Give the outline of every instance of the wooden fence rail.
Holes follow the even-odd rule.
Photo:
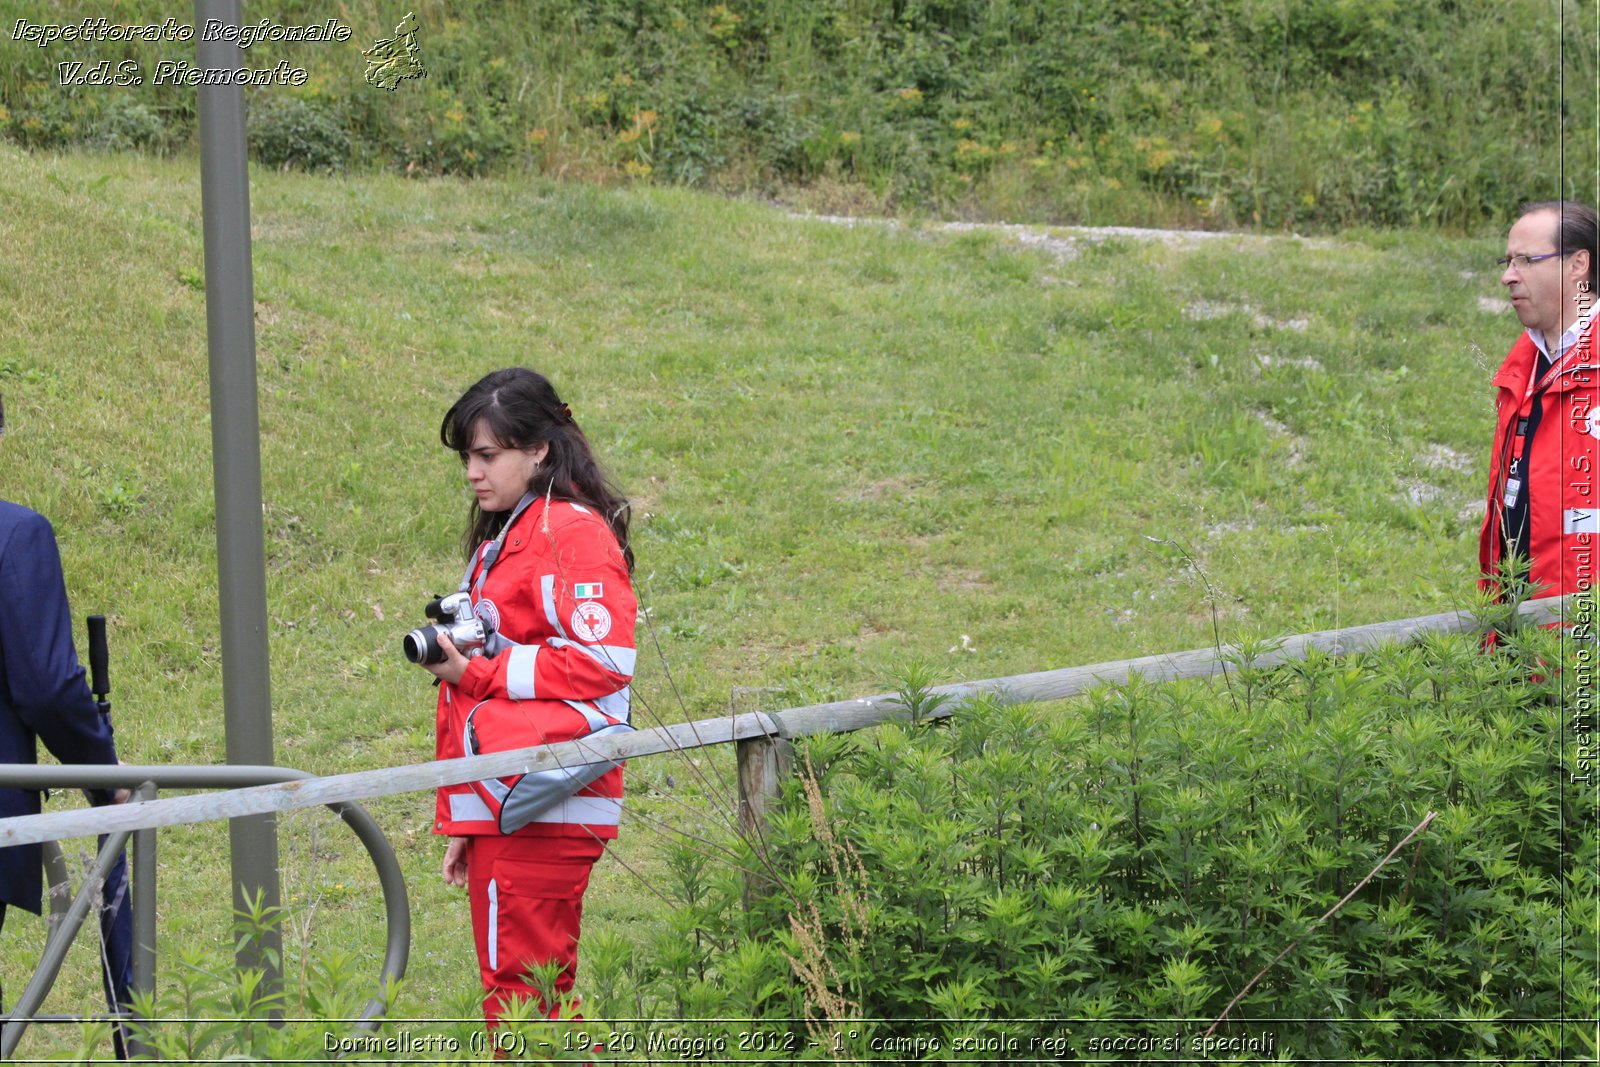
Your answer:
[[[763,713],[755,712],[660,727],[592,741],[581,740],[498,753],[120,805],[0,819],[0,847],[80,836],[184,824],[353,801],[585,763],[615,761],[729,743],[738,743],[743,817],[755,818],[787,768],[784,739],[812,734],[845,732],[875,725],[905,713],[895,695],[887,694]],[[932,691],[956,698],[931,714],[944,716],[960,698],[991,693],[1017,703],[1056,700],[1137,676],[1153,681],[1214,676],[1222,671],[1238,648],[1223,646],[937,687]],[[1430,633],[1472,632],[1479,626],[1470,612],[1454,612],[1292,636],[1252,661],[1263,668],[1302,659],[1314,648],[1336,654],[1365,650]],[[160,767],[72,765],[36,767],[38,787],[70,782],[89,787],[137,786]],[[1522,604],[1522,615],[1534,624],[1566,619],[1570,598],[1547,598]]]

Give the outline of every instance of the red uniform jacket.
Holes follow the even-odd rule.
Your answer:
[[[629,684],[634,671],[636,602],[624,556],[604,519],[587,508],[570,502],[537,500],[527,507],[504,535],[500,552],[480,582],[486,545],[477,550],[469,575],[476,615],[501,639],[494,655],[473,657],[458,685],[441,684],[437,712],[437,759],[444,759],[564,741],[629,728]],[[621,764],[592,764],[442,788],[438,792],[435,832],[454,835],[510,833],[531,836],[616,837],[623,789]]]
[[[1491,577],[1506,550],[1500,528],[1515,493],[1526,494],[1529,517],[1525,552],[1532,560],[1531,577],[1541,598],[1585,590],[1595,581],[1595,552],[1600,540],[1600,412],[1595,411],[1597,358],[1594,320],[1561,359],[1536,382],[1531,380],[1539,351],[1526,332],[1515,344],[1492,382],[1498,388],[1495,445],[1492,453],[1486,516],[1480,535],[1480,563],[1485,576],[1479,583],[1488,589],[1494,585]],[[1516,478],[1507,479],[1514,460],[1519,460]]]

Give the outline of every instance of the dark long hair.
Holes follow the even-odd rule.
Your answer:
[[[441,442],[465,460],[480,424],[501,448],[531,448],[545,442],[549,447],[528,488],[534,494],[582,504],[601,515],[615,536],[631,574],[634,560],[628,537],[630,506],[596,461],[588,441],[547,378],[523,367],[495,371],[474,384],[445,414],[440,429]],[[498,533],[510,512],[485,512],[475,499],[471,506],[463,543],[467,558],[484,541]]]

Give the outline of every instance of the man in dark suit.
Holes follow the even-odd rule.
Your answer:
[[[44,517],[29,509],[0,499],[0,763],[36,763],[36,738],[62,763],[117,763],[111,725],[94,700],[74,648],[71,618],[60,557],[52,527]],[[41,913],[42,859],[39,844],[0,848],[0,927],[10,905]],[[104,972],[109,992],[121,981],[124,994],[131,957],[131,909],[126,901],[107,900],[101,928],[108,950]],[[37,814],[42,806],[39,792],[0,788],[0,816]],[[107,880],[107,896],[126,895],[125,863],[120,861]],[[90,792],[90,801],[96,805],[124,801],[127,790]],[[4,434],[4,409],[0,400],[0,435]]]

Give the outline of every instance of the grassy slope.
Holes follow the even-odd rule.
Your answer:
[[[465,499],[457,465],[436,443],[437,418],[462,388],[493,367],[523,362],[551,374],[635,503],[639,585],[663,653],[641,658],[640,722],[882,691],[907,657],[929,657],[954,677],[989,677],[1208,644],[1212,626],[1205,588],[1161,537],[1182,541],[1220,592],[1223,632],[1293,632],[1452,609],[1470,588],[1490,374],[1515,325],[1478,307],[1495,289],[1490,243],[1359,233],[1325,244],[1248,237],[1173,248],[1155,242],[1104,241],[1068,263],[985,234],[923,234],[795,220],[769,208],[666,189],[607,191],[542,183],[324,179],[256,172],[252,194],[275,724],[281,762],[321,773],[429,759],[432,692],[396,647],[426,598],[454,582]],[[8,403],[0,492],[56,521],[76,611],[110,611],[119,738],[130,762],[223,760],[199,189],[194,160],[29,156],[1,149],[0,387]],[[402,853],[417,916],[412,978],[400,1012],[423,1016],[472,983],[464,900],[438,885],[428,797],[407,795],[372,805]],[[330,819],[295,815],[284,846],[288,892],[317,944],[380,953],[375,883],[352,840]],[[227,840],[220,824],[163,836],[163,947],[223,942]],[[590,890],[589,928],[651,922],[653,896],[611,861]],[[659,759],[631,769],[638,810],[677,820],[685,771]],[[0,945],[0,969],[16,984],[37,951],[36,929],[17,922]],[[653,870],[659,835],[636,822],[619,853],[634,870]],[[81,951],[49,1010],[92,1001]]]

